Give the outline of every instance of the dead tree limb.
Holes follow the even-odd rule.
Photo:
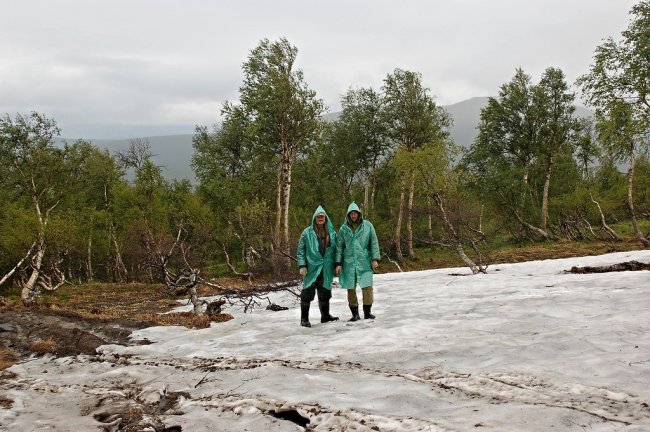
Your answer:
[[[622,271],[633,271],[650,270],[650,263],[643,263],[636,261],[630,261],[606,266],[591,266],[579,267],[575,266],[571,268],[568,272],[573,273],[583,274],[588,273],[600,273]]]
[[[31,255],[34,248],[36,244],[36,241],[34,241],[27,252],[23,258],[19,260],[17,264],[1,279],[0,280],[0,286],[4,284],[22,265],[24,261],[28,259]]]
[[[383,253],[383,257],[396,266],[399,271],[402,272],[404,272],[403,271],[400,266],[398,262],[390,258],[388,255],[384,254]]]
[[[227,251],[226,247],[224,243],[218,240],[215,241],[222,247],[222,250],[226,259],[226,264],[228,268],[231,272],[237,276],[239,276],[248,280],[249,285],[252,285],[252,280],[253,274],[250,272],[242,273],[238,272],[232,264],[230,258],[230,256]]]

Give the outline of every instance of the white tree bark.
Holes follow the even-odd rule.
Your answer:
[[[43,234],[39,233],[36,243],[36,251],[32,259],[31,268],[31,273],[27,281],[21,286],[21,299],[24,304],[31,304],[35,301],[36,289],[35,287],[41,272],[42,263],[45,252],[45,239]]]
[[[400,194],[400,200],[398,212],[398,217],[397,221],[395,237],[396,253],[397,260],[401,262],[403,260],[403,256],[401,248],[401,234],[403,214],[404,203],[405,197],[405,191],[402,186]]]
[[[440,212],[444,227],[448,233],[452,243],[452,247],[463,261],[469,267],[473,274],[481,273],[485,273],[485,270],[474,263],[464,251],[463,247],[457,232],[454,226],[449,219],[443,204],[442,197],[436,192],[433,197]]]
[[[552,172],[553,166],[553,162],[551,157],[548,162],[543,192],[543,199],[541,213],[541,229],[545,232],[547,231],[548,211],[549,192]]]
[[[630,166],[628,172],[627,204],[629,210],[634,233],[637,238],[640,242],[646,246],[650,246],[650,242],[641,232],[638,225],[636,217],[634,208],[633,191],[633,179],[635,167],[635,157],[634,152],[630,152],[629,160],[630,162]]]
[[[599,212],[601,223],[601,228],[611,237],[616,240],[620,240],[620,236],[606,223],[606,219],[600,205],[593,197],[591,191],[589,192],[591,201],[595,204]]]
[[[407,235],[408,255],[411,260],[416,258],[414,251],[413,244],[413,231],[412,227],[413,211],[414,196],[415,188],[415,175],[413,172],[411,179],[409,190],[408,208],[407,215]]]
[[[4,284],[9,278],[15,274],[16,270],[20,268],[25,260],[27,260],[31,255],[34,248],[36,244],[36,241],[34,241],[23,258],[20,260],[18,262],[7,274],[0,279],[0,286]]]
[[[87,249],[87,261],[86,265],[87,277],[88,281],[92,281],[93,279],[92,255],[92,236],[88,236]]]

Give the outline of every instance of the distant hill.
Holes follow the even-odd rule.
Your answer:
[[[190,167],[190,164],[193,153],[192,140],[193,134],[182,134],[180,135],[150,136],[146,137],[141,137],[147,139],[151,147],[154,162],[161,167],[163,176],[168,179],[188,179],[195,184],[196,178]],[[119,150],[126,150],[129,146],[129,140],[132,138],[124,139],[85,139],[101,149],[106,149],[112,154]],[[77,139],[64,139],[60,141],[74,142]]]
[[[444,106],[442,107],[453,117],[453,125],[450,131],[450,135],[456,144],[465,148],[469,148],[474,140],[478,132],[477,129],[480,119],[480,112],[483,107],[487,105],[488,97],[476,97],[459,102],[455,104]]]
[[[163,167],[163,175],[169,179],[179,179],[186,178],[195,183],[196,179],[190,167],[190,163],[193,152],[192,141],[193,133],[177,134],[167,134],[167,130],[191,131],[195,127],[187,125],[165,126],[148,126],[100,125],[95,125],[94,131],[104,137],[118,137],[114,139],[104,139],[85,138],[98,147],[108,149],[111,153],[128,148],[129,139],[138,137],[147,138],[151,146],[155,162]],[[467,148],[471,145],[477,134],[477,129],[480,118],[480,111],[487,103],[489,97],[475,97],[450,105],[443,106],[454,119],[454,124],[450,131],[451,137],[457,145]],[[593,111],[579,106],[576,112],[576,116],[587,117],[593,116]],[[325,114],[323,118],[328,121],[334,121],[339,116],[339,112]],[[75,128],[63,128],[66,134]],[[70,142],[75,140],[69,138],[64,140]]]

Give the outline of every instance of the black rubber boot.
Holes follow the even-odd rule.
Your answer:
[[[363,305],[364,319],[373,319],[377,318],[375,316],[371,314],[371,309],[372,305]]]
[[[357,321],[361,319],[359,315],[359,310],[358,306],[352,306],[350,305],[349,307],[352,313],[352,318],[348,321],[353,321],[351,322]]]
[[[321,323],[324,323],[339,320],[339,318],[334,316],[330,315],[329,311],[330,307],[329,300],[325,301],[319,301],[319,306],[321,314]]]
[[[301,320],[300,325],[304,327],[311,327],[311,323],[309,321],[309,313],[310,303],[301,303]]]

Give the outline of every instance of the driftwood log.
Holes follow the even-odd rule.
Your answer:
[[[643,263],[636,261],[627,261],[629,262],[624,262],[607,266],[590,266],[580,267],[574,266],[568,271],[571,273],[577,273],[581,274],[586,273],[600,273],[620,271],[631,271],[650,270],[650,263]]]

